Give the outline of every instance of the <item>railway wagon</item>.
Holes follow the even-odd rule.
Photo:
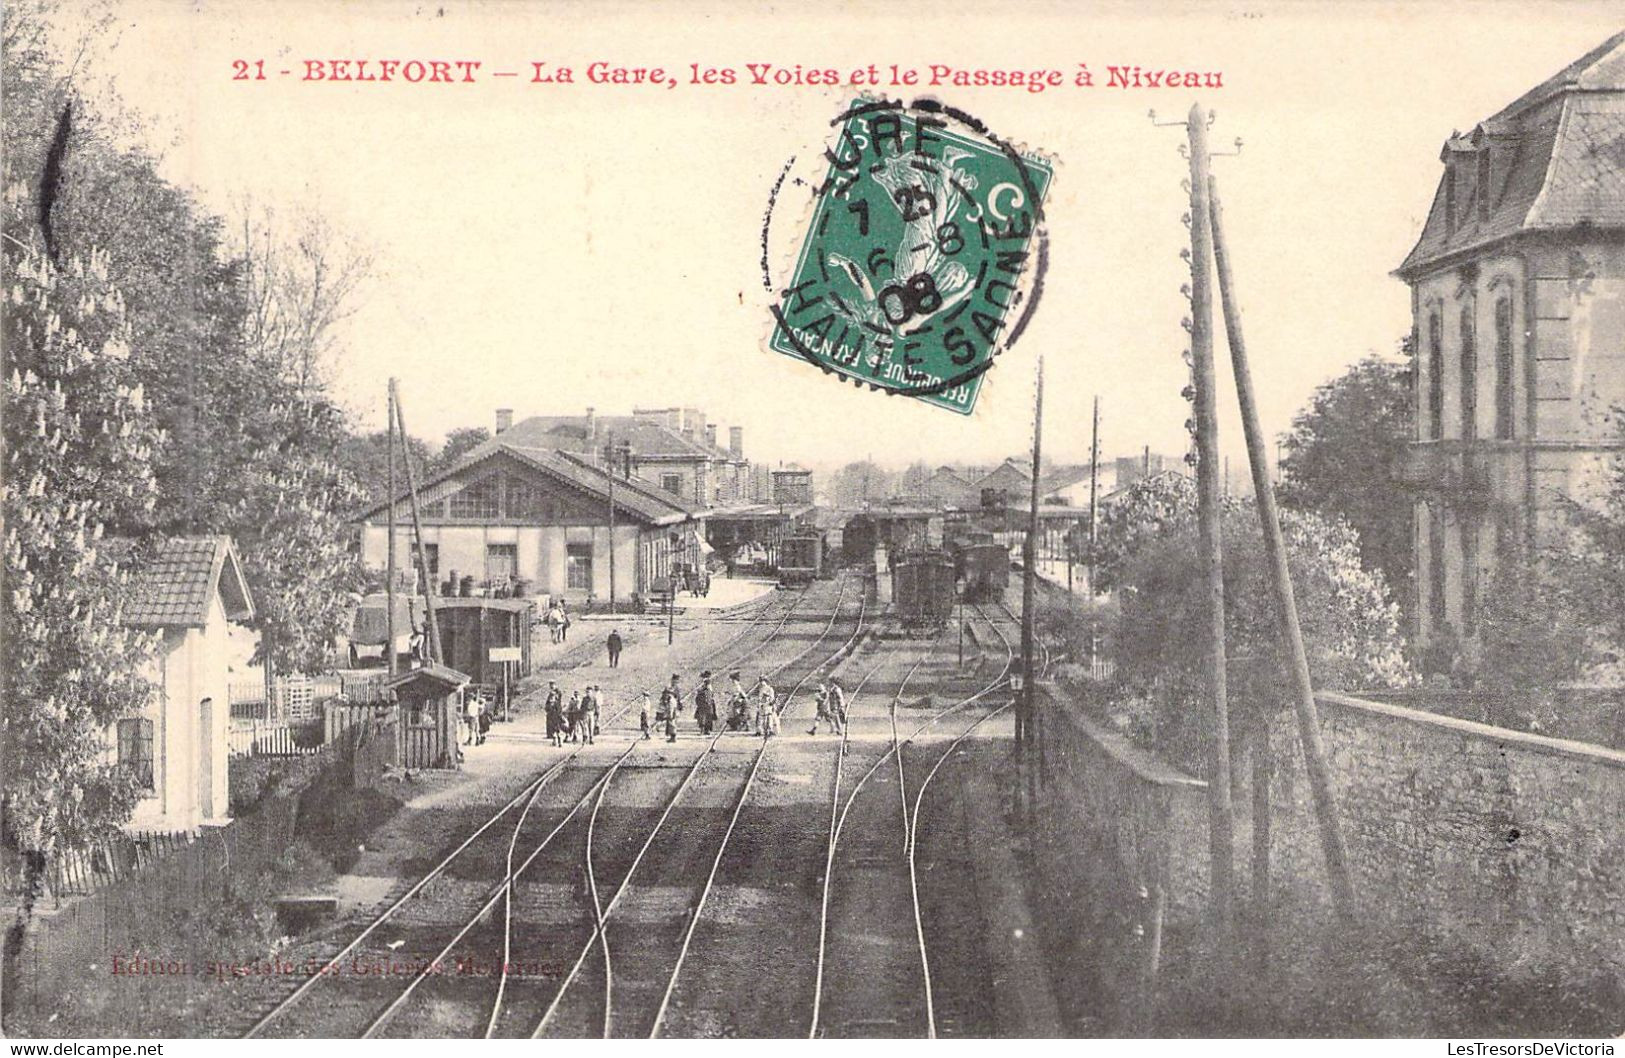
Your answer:
[[[825,538],[823,532],[805,531],[788,535],[781,542],[779,549],[779,580],[782,585],[805,584],[824,575],[825,565]]]
[[[1001,598],[1009,583],[1010,553],[1005,545],[988,542],[962,545],[953,551],[957,577],[962,585],[964,599],[969,602],[991,602]]]
[[[899,557],[891,566],[894,610],[904,625],[909,627],[939,625],[947,620],[953,611],[957,596],[955,566],[949,555],[941,550],[907,552]]]
[[[874,561],[876,547],[879,541],[879,528],[875,519],[869,515],[859,514],[850,518],[842,528],[842,563],[849,565],[865,565]]]

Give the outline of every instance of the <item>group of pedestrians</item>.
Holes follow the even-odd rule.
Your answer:
[[[721,692],[714,685],[714,674],[709,670],[700,672],[699,683],[692,695],[695,722],[701,736],[712,736],[721,722],[728,731],[752,731],[760,737],[770,737],[779,731],[778,695],[765,675],[760,675],[748,692],[741,682],[741,673],[735,670],[729,674],[729,686]],[[662,689],[657,704],[646,691],[639,698],[640,729],[644,739],[652,739],[656,729],[664,734],[667,742],[676,742],[676,721],[690,705],[679,674],[672,674],[666,687]]]
[[[777,692],[763,673],[747,691],[737,670],[728,673],[728,686],[718,689],[712,670],[703,670],[691,696],[684,689],[681,675],[674,673],[655,701],[647,690],[640,693],[637,702],[641,737],[650,741],[658,730],[668,743],[677,741],[677,720],[691,705],[699,735],[713,736],[720,722],[727,731],[750,732],[765,739],[780,733],[780,705]],[[556,681],[549,681],[545,703],[547,736],[556,747],[568,742],[590,745],[599,732],[604,703],[602,687],[594,684],[571,694],[567,702]],[[845,692],[834,679],[821,679],[817,684],[815,719],[807,734],[816,735],[822,727],[836,734],[845,734],[848,710]],[[617,629],[607,639],[610,667],[617,668],[623,644]]]
[[[556,682],[550,680],[544,706],[546,715],[546,734],[554,746],[561,747],[567,742],[591,745],[600,730],[600,718],[603,707],[603,691],[599,685],[590,685],[579,691],[572,691],[567,702]]]

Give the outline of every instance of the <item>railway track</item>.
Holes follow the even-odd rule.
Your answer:
[[[743,741],[719,734],[703,746],[652,827],[635,813],[619,831],[611,830],[607,856],[601,831],[589,824],[585,854],[594,923],[555,993],[531,1031],[531,1036],[657,1035],[685,965],[694,950],[695,932],[711,896],[724,857],[771,741],[761,741],[751,753],[729,752]],[[840,605],[816,641],[772,673],[801,672],[783,700],[785,711],[811,679],[848,655],[861,638],[868,604],[860,588],[853,628],[834,651],[801,671],[801,662],[830,636],[840,615]],[[681,797],[693,790],[682,834],[661,829]],[[631,923],[611,918],[623,905],[635,908]],[[604,902],[608,879],[618,878],[612,896]],[[705,881],[672,884],[673,880],[701,876]]]
[[[508,867],[495,892],[511,907],[511,881],[524,867],[512,870],[512,853],[542,791],[554,785],[571,786],[571,766],[585,747],[576,747],[534,776],[520,791],[493,812],[413,883],[401,883],[386,896],[384,909],[371,917],[343,946],[336,944],[312,962],[315,970],[297,983],[261,1012],[243,1035],[250,1039],[281,1023],[287,1014],[319,991],[328,995],[323,1013],[345,1015],[354,1004],[332,995],[335,986],[321,988],[322,983],[346,979],[393,979],[403,965],[410,971],[406,993],[408,998],[426,976],[440,972],[432,960],[425,960],[413,971],[410,962],[393,957],[403,943],[385,944],[381,953],[361,946],[386,926],[408,919],[414,906],[454,886],[456,869],[492,848],[506,846],[504,860]],[[761,625],[774,608],[770,603],[752,614],[737,634],[693,663],[699,666],[731,650]],[[804,591],[794,597],[755,650],[761,650],[774,640],[807,596]],[[375,1032],[400,1005],[392,1000],[384,1014],[367,1023],[367,1033]],[[517,810],[519,815],[506,842],[501,839],[509,833],[498,825]],[[632,705],[626,704],[608,719],[611,726],[630,715]],[[557,835],[555,828],[537,852]],[[526,867],[536,858],[534,854],[523,862]],[[378,990],[366,986],[359,991],[367,993]],[[491,909],[488,901],[481,913]]]
[[[827,1035],[886,1036],[938,1035],[935,999],[913,837],[923,796],[936,767],[921,783],[910,801],[904,752],[927,732],[1004,686],[1016,656],[1009,638],[977,607],[975,611],[999,640],[1004,656],[1001,668],[983,686],[938,708],[928,705],[928,714],[905,738],[897,720],[909,683],[939,644],[941,637],[905,672],[888,710],[889,744],[856,751],[858,768],[866,767],[841,799],[848,746],[844,742],[831,797],[831,820],[824,876],[809,1038]],[[969,733],[1006,706],[978,716],[951,744],[958,745]],[[889,761],[896,766],[897,796],[892,798],[889,775],[876,779]]]

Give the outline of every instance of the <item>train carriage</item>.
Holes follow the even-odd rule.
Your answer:
[[[825,551],[825,534],[820,531],[804,531],[788,535],[781,541],[779,549],[779,579],[781,584],[791,585],[808,583],[824,575],[826,558]]]
[[[906,552],[892,564],[893,607],[900,621],[908,627],[941,625],[951,616],[957,597],[955,566],[951,558],[942,550]]]

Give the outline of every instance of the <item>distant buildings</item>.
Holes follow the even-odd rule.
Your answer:
[[[183,831],[228,821],[228,623],[252,619],[254,608],[242,569],[231,540],[223,536],[178,537],[162,542],[151,562],[133,580],[119,616],[123,625],[160,632],[160,644],[148,675],[158,690],[141,715],[117,720],[107,734],[116,763],[132,772],[142,793],[127,826],[138,830]]]
[[[1423,233],[1396,273],[1412,287],[1416,435],[1402,477],[1415,491],[1416,610],[1423,639],[1449,627],[1464,638],[1474,637],[1487,576],[1500,564],[1555,538],[1562,525],[1562,499],[1586,494],[1608,458],[1622,449],[1622,432],[1612,410],[1625,402],[1625,32],[1613,37],[1465,134],[1452,134],[1441,151],[1444,168]]]
[[[630,416],[600,416],[590,407],[580,416],[535,416],[513,423],[510,409],[498,409],[495,440],[517,447],[571,452],[603,465],[613,458],[620,466],[691,507],[703,508],[765,499],[765,494],[752,489],[750,466],[744,455],[742,427],[730,427],[727,448],[719,446],[717,427],[695,408],[636,408]]]

